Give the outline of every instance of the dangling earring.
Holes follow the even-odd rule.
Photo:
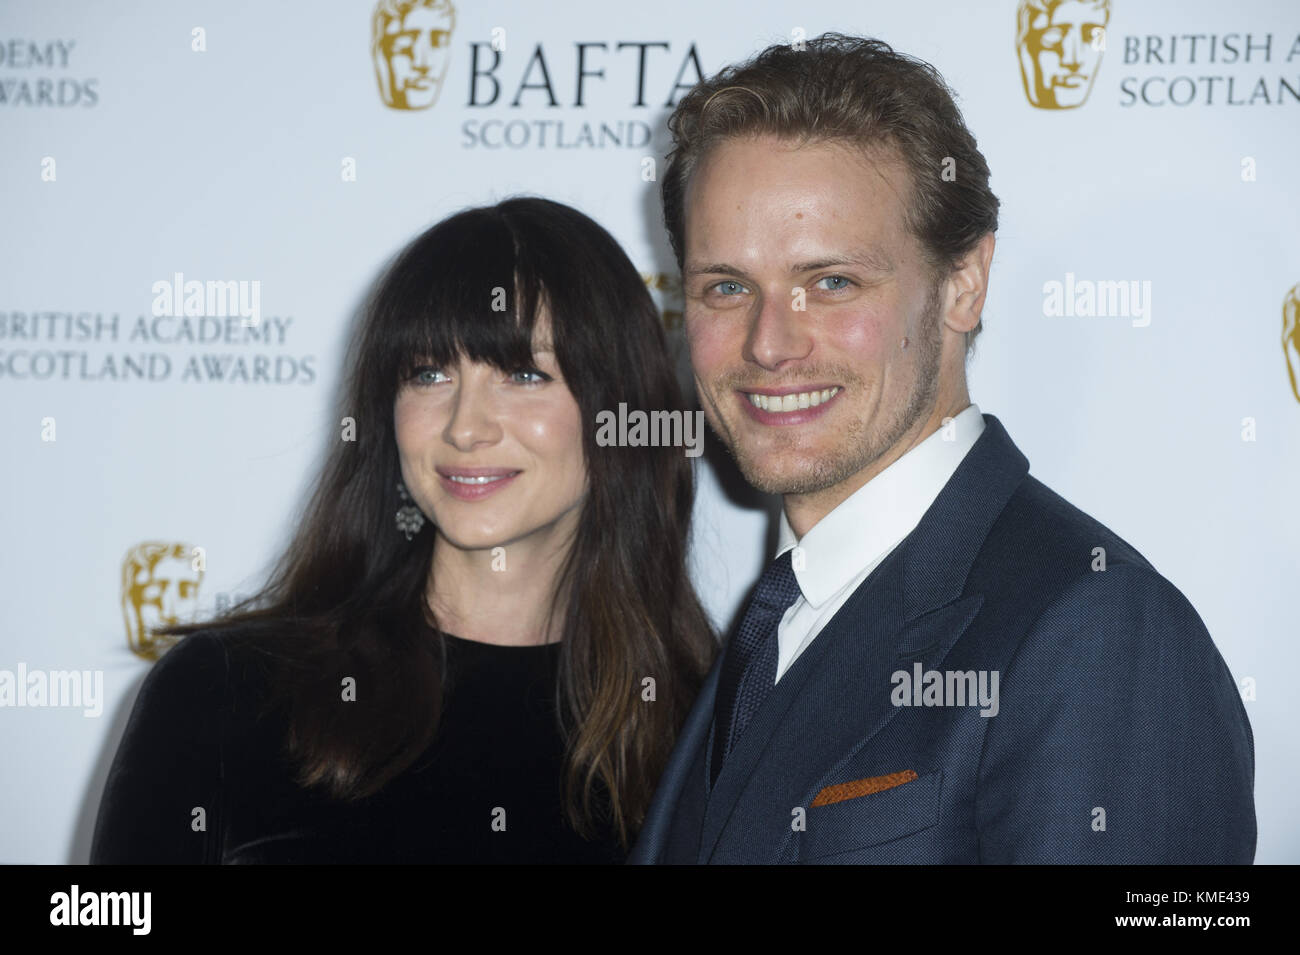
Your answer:
[[[901,349],[906,350],[909,345],[909,339],[905,336],[901,342]]]
[[[400,499],[405,503],[396,511],[396,525],[398,530],[404,533],[408,541],[412,539],[414,534],[419,532],[425,521],[424,515],[413,503],[408,491],[403,483],[399,481],[396,486]]]

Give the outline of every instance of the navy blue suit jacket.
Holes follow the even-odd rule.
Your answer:
[[[986,428],[913,532],[876,568],[772,689],[724,764],[715,788],[709,788],[714,706],[721,660],[711,671],[678,739],[629,863],[1251,863],[1256,845],[1253,735],[1236,685],[1198,615],[1183,595],[1126,542],[1028,475],[1028,462],[993,415],[984,414]],[[981,675],[998,674],[997,712],[955,694]],[[934,670],[952,695],[915,696],[897,674],[913,675]]]

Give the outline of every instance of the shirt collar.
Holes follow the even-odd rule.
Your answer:
[[[794,572],[805,600],[815,608],[832,597],[867,567],[876,562],[916,527],[984,429],[984,421],[977,405],[970,405],[933,433],[857,490],[817,523],[800,541],[795,535],[782,508],[779,520],[776,557],[799,545],[802,550],[802,561],[795,561]]]

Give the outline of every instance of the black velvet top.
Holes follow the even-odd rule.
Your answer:
[[[513,648],[447,636],[447,690],[437,735],[422,757],[377,794],[348,804],[295,785],[280,750],[285,726],[282,717],[256,718],[256,696],[265,691],[250,669],[239,665],[219,636],[203,631],[185,638],[159,660],[144,681],[107,780],[92,844],[91,863],[619,863],[626,856],[609,830],[589,843],[564,823],[560,799],[563,743],[553,712],[559,644]]]

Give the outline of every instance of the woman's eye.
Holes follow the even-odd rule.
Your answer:
[[[738,282],[727,280],[715,284],[712,288],[725,296],[730,296],[740,294],[744,291],[744,287]]]
[[[846,277],[835,275],[837,276],[828,276],[821,279],[816,283],[819,288],[828,291],[838,291],[848,287],[851,283]],[[834,283],[828,286],[822,283]]]
[[[438,376],[445,377],[444,373],[438,369],[426,366],[415,369],[410,379],[417,384],[434,384],[439,382]]]
[[[523,384],[533,384],[552,380],[549,376],[535,369],[524,369],[516,371],[511,374],[511,380]]]

